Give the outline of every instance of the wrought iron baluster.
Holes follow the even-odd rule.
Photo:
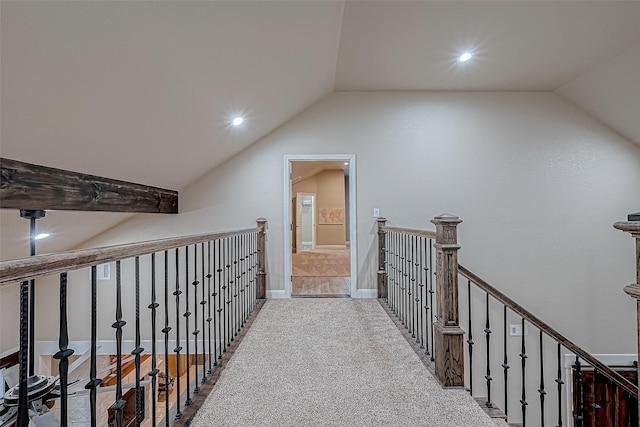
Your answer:
[[[234,252],[235,254],[233,265],[234,274],[235,276],[234,291],[233,299],[234,297],[234,336],[237,336],[237,334],[240,329],[240,306],[239,302],[240,278],[240,260],[239,262],[240,255],[240,251],[239,236],[234,236],[235,250]]]
[[[227,346],[230,346],[233,340],[233,336],[231,323],[231,312],[232,286],[233,282],[232,278],[231,266],[232,246],[231,238],[226,238],[226,261],[225,268],[227,293],[226,308],[227,313],[226,324]]]
[[[503,364],[501,365],[503,369],[504,381],[504,412],[508,417],[508,373],[510,366],[508,362],[507,331],[508,330],[507,323],[507,306],[503,304]]]
[[[152,252],[151,257],[151,303],[148,307],[151,311],[151,323],[152,357],[151,364],[152,362],[152,369],[148,374],[151,378],[152,384],[151,384],[152,420],[157,420],[157,376],[160,371],[157,367],[157,355],[156,332],[156,311],[159,306],[156,294],[156,254]]]
[[[140,355],[145,350],[141,347],[140,324],[140,267],[139,258],[137,255],[135,258],[135,347],[132,353],[135,357],[135,373],[136,377],[135,382],[136,387],[135,390],[135,396],[136,412],[135,417],[136,421],[136,425],[140,425],[141,419],[142,405],[141,386],[140,382],[141,372]]]
[[[526,400],[526,386],[525,382],[526,374],[526,359],[529,357],[526,355],[525,336],[525,320],[526,319],[522,318],[522,328],[521,351],[520,355],[521,361],[522,387],[522,396],[520,401],[522,413],[522,421],[523,427],[526,427],[526,410],[528,403]]]
[[[179,374],[181,371],[181,352],[183,348],[181,345],[180,336],[180,300],[179,296],[183,293],[180,289],[179,266],[179,249],[176,247],[175,254],[175,290],[172,294],[175,296],[176,324],[176,346],[174,350],[176,358],[176,372]],[[177,410],[175,418],[177,420],[182,418],[180,393],[181,387],[181,375],[180,375],[176,375],[176,386],[177,390],[176,395],[176,406]],[[168,381],[167,377],[166,381]]]
[[[473,397],[473,347],[475,343],[473,339],[472,316],[472,305],[471,286],[471,282],[469,279],[467,284],[468,304],[468,334],[469,338],[467,339],[469,359],[469,392]]]
[[[486,406],[489,408],[493,408],[493,404],[491,400],[491,383],[493,379],[491,375],[490,354],[490,338],[492,331],[490,325],[490,319],[489,312],[490,314],[489,301],[489,295],[490,294],[486,293],[485,303],[486,301],[485,309],[485,313],[486,317],[484,333],[485,333],[486,345],[486,374],[485,376],[487,392],[487,399]]]
[[[412,248],[413,244],[413,236],[407,235],[407,258],[406,262],[407,274],[406,278],[407,294],[407,327],[408,333],[411,333],[413,338],[413,318],[414,316],[412,312],[413,302],[413,297],[412,299],[413,291],[413,252]]]
[[[600,388],[597,383],[597,371],[594,366],[592,376],[592,389],[593,401],[591,405],[593,409],[594,425],[595,427],[599,427],[599,411],[603,408],[599,403],[599,390]]]
[[[436,312],[434,307],[433,300],[433,295],[435,292],[433,289],[433,281],[435,273],[433,267],[433,239],[429,238],[429,272],[430,270],[429,279],[429,299],[430,297],[429,306],[431,311],[430,318],[430,328],[429,333],[431,336],[431,362],[435,361],[434,354],[435,356],[434,337],[433,329],[434,325],[433,318]]]
[[[217,294],[215,291],[215,283],[213,293],[211,292],[212,270],[212,266],[214,265],[215,255],[212,251],[212,242],[208,240],[207,249],[207,296],[208,300],[207,309],[208,340],[209,374],[213,374],[213,366],[215,366],[217,362],[216,332],[215,315],[215,297]],[[213,342],[212,339],[212,321],[213,323]],[[212,307],[214,312],[214,316],[212,316]]]
[[[190,339],[189,318],[191,315],[189,304],[189,247],[185,245],[185,311],[183,315],[185,319],[185,346],[186,356],[185,360],[186,378],[186,395],[185,406],[192,404],[191,393],[191,388],[190,369],[191,365],[190,356]]]
[[[200,302],[201,307],[202,311],[201,323],[202,329],[201,328],[202,340],[202,383],[206,382],[207,375],[206,362],[206,324],[205,306],[207,305],[207,298],[206,300],[208,294],[205,289],[205,247],[204,242],[201,245],[201,292],[202,298]],[[209,340],[210,343],[210,337]]]
[[[425,349],[425,354],[430,355],[429,346],[429,338],[430,324],[429,320],[430,316],[430,309],[427,295],[428,297],[429,270],[427,246],[430,241],[423,237],[421,248],[423,266],[421,270],[422,275],[423,293],[423,303],[422,307],[424,312],[423,335],[423,345]]]
[[[403,304],[404,306],[403,311],[404,323],[405,329],[409,330],[410,324],[410,284],[409,275],[411,262],[410,257],[410,239],[408,235],[403,233],[404,243],[403,252],[404,256],[403,261]]]
[[[541,419],[541,427],[544,427],[545,423],[545,398],[546,394],[544,380],[544,354],[543,337],[543,333],[541,329],[539,332],[540,354],[540,385],[538,391],[540,397]]]
[[[417,288],[417,267],[420,265],[417,261],[417,251],[416,247],[417,243],[417,236],[413,236],[412,241],[412,258],[413,264],[411,270],[412,275],[411,284],[413,291],[414,298],[411,300],[413,306],[412,325],[412,338],[416,338],[416,329],[418,317],[419,303]]]
[[[101,384],[102,380],[97,378],[97,267],[92,265],[91,270],[91,318],[90,369],[90,377],[88,382],[84,388],[90,390],[89,394],[90,408],[90,422],[92,427],[96,427],[97,423],[97,410],[96,406],[97,400],[97,387]]]
[[[224,321],[224,311],[223,280],[223,271],[222,267],[223,263],[223,253],[224,247],[222,239],[217,239],[218,249],[218,259],[216,272],[218,277],[217,285],[218,289],[218,306],[217,310],[218,322],[218,334],[219,346],[218,359],[222,359],[223,349],[223,342],[225,342],[223,325]]]
[[[109,408],[115,411],[116,423],[117,427],[122,427],[123,421],[123,409],[126,404],[126,400],[123,400],[122,387],[122,340],[123,328],[126,324],[122,317],[122,297],[121,274],[121,261],[116,261],[116,321],[111,325],[116,331],[116,384],[115,403]]]
[[[242,255],[240,259],[241,273],[241,286],[240,290],[241,300],[241,323],[240,327],[243,328],[246,320],[247,308],[247,294],[246,289],[247,285],[246,281],[247,275],[246,269],[247,265],[246,261],[248,256],[246,252],[247,251],[246,242],[246,235],[240,236],[241,250]]]
[[[195,378],[193,394],[196,394],[200,391],[198,377],[198,336],[200,332],[197,328],[198,320],[198,287],[199,283],[197,275],[198,271],[197,264],[198,259],[197,248],[197,243],[193,245],[194,252],[193,256],[194,270],[194,279],[192,283],[194,290],[194,304],[193,323],[194,329],[192,333],[194,342],[194,358],[193,365],[195,368],[194,372]]]
[[[59,360],[59,381],[61,405],[61,426],[66,427],[68,424],[68,377],[69,357],[74,353],[73,349],[68,348],[69,342],[67,320],[67,273],[60,273],[60,289],[59,294],[60,302],[59,329],[59,350],[52,358]]]
[[[574,416],[576,427],[583,427],[584,421],[584,381],[582,377],[581,363],[579,357],[576,356],[576,360],[573,367],[575,372],[578,391],[577,402],[576,407],[574,412]]]
[[[423,279],[423,271],[422,267],[423,263],[423,254],[422,245],[423,237],[417,237],[417,255],[418,261],[416,264],[416,271],[418,282],[418,290],[416,298],[416,307],[418,314],[417,323],[418,327],[417,334],[417,343],[419,343],[422,350],[424,347],[424,337],[423,312],[422,307],[424,286]]]
[[[164,379],[165,385],[164,389],[165,405],[165,427],[169,427],[170,423],[169,419],[170,401],[169,360],[169,333],[172,329],[169,325],[169,284],[168,278],[169,272],[168,268],[169,264],[169,253],[167,249],[164,252],[164,327],[161,332],[164,334],[164,364],[165,368],[164,375],[165,375]]]
[[[564,382],[562,378],[562,370],[561,349],[561,345],[559,342],[557,345],[557,377],[554,381],[557,383],[558,399],[558,420],[557,427],[563,427],[562,414],[562,401],[563,397],[562,392],[562,386]]]
[[[22,281],[20,287],[20,340],[19,363],[19,389],[18,412],[17,420],[18,426],[27,426],[30,421],[28,413],[29,408],[28,399],[28,378],[29,356],[29,289],[29,281]]]

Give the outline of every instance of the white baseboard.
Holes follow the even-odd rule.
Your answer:
[[[277,299],[286,298],[286,291],[284,290],[268,290],[267,289],[266,294],[267,299]]]
[[[354,298],[362,298],[373,299],[377,298],[378,293],[377,289],[357,289]]]

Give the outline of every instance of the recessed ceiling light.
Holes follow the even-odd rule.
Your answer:
[[[233,126],[237,126],[241,125],[244,121],[244,118],[239,116],[233,119],[232,124]]]
[[[473,57],[473,54],[468,52],[466,52],[464,53],[458,57],[458,61],[463,62],[465,62],[469,60]]]
[[[35,236],[35,239],[38,240],[44,239],[50,236],[50,234],[48,233],[42,233]]]
[[[349,163],[348,162],[344,162],[344,165],[349,165]]]

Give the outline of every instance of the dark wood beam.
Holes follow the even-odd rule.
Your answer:
[[[0,208],[4,209],[96,211],[142,213],[178,213],[178,193],[175,191],[59,169],[42,166],[4,158],[0,158],[1,177],[0,182]]]

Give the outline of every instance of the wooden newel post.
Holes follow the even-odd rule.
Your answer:
[[[435,374],[443,387],[464,387],[464,373],[463,344],[464,332],[459,325],[458,290],[458,264],[457,253],[460,247],[457,243],[457,225],[462,222],[457,216],[444,214],[434,218],[431,222],[436,225],[436,242],[434,246],[436,253],[436,274],[437,318],[434,328]]]
[[[258,269],[257,298],[260,299],[266,299],[266,229],[267,219],[261,217],[256,220],[259,229],[258,236],[258,263],[259,271]]]
[[[386,299],[388,295],[387,291],[386,274],[386,258],[385,253],[386,247],[384,226],[385,226],[387,219],[382,217],[377,219],[378,245],[378,265],[377,278],[378,298],[382,298]]]
[[[636,219],[632,221],[632,218],[637,218],[637,214],[629,215],[629,221],[625,222],[618,222],[614,224],[614,228],[630,233],[635,240],[636,256],[636,283],[627,286],[623,289],[627,294],[636,299],[637,303],[637,334],[638,352],[640,358],[640,220]],[[640,400],[639,398],[638,412],[640,415]],[[639,388],[640,386],[640,377],[639,379]]]

